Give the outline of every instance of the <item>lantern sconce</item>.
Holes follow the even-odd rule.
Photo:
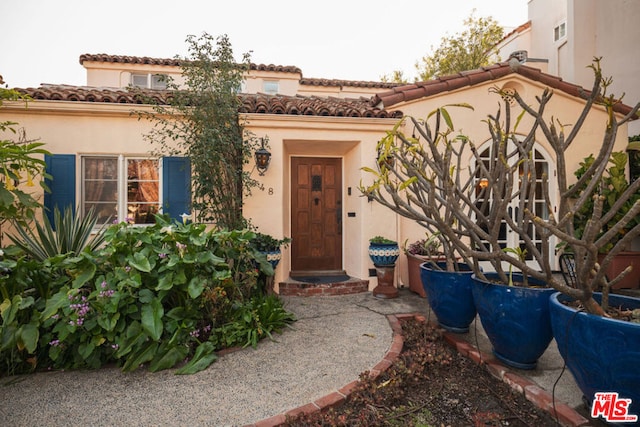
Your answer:
[[[260,176],[264,176],[264,175],[268,168],[270,163],[271,158],[271,154],[265,147],[265,138],[260,138],[261,142],[261,148],[255,151],[255,158],[256,166],[258,170]],[[268,136],[266,140],[268,143]]]

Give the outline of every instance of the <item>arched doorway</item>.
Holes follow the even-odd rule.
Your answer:
[[[535,171],[535,189],[532,201],[528,195],[518,195],[511,200],[507,207],[509,216],[517,223],[519,214],[521,197],[527,197],[527,204],[534,214],[546,220],[553,211],[554,214],[557,206],[557,188],[555,164],[546,150],[538,144],[534,144],[533,150],[531,154]],[[498,243],[502,249],[509,248],[524,248],[524,242],[520,236],[508,227],[506,223],[502,220]],[[494,145],[487,141],[479,150],[480,160],[489,164],[496,154],[492,152]],[[542,250],[543,241],[535,228],[531,224],[526,233],[540,252]],[[557,260],[555,256],[555,248],[557,240],[554,236],[549,239],[549,252],[553,257],[550,261],[553,268],[557,268]],[[548,177],[549,194],[550,204],[545,200],[543,174]],[[531,253],[526,253],[525,258],[528,265],[534,268],[539,268]],[[491,267],[488,262],[483,262],[482,265],[485,271],[490,271]],[[521,164],[519,167],[515,168],[521,176],[525,173]],[[514,143],[509,141],[508,152],[515,149]],[[480,187],[482,184],[479,179],[475,184]],[[493,200],[488,200],[488,207]],[[485,200],[477,199],[478,203]],[[512,162],[518,161],[514,158]]]

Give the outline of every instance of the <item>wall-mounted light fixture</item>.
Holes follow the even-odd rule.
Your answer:
[[[271,157],[271,153],[265,148],[265,138],[260,138],[261,142],[261,148],[255,151],[255,159],[257,170],[258,168],[259,175],[263,176],[267,170],[269,166]]]

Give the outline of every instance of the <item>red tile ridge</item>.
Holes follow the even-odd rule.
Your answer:
[[[376,94],[370,100],[371,105],[385,109],[401,103],[420,99],[498,79],[513,74],[517,74],[574,97],[583,98],[590,91],[578,85],[564,81],[559,77],[545,73],[537,68],[521,64],[513,57],[511,60],[473,70],[465,71],[450,75],[438,77],[432,80],[397,86],[387,91]],[[614,107],[615,112],[625,115],[632,111],[632,107],[622,103],[617,103]],[[422,91],[415,89],[422,87]],[[637,114],[634,119],[638,118]]]
[[[79,56],[79,61],[82,66],[86,62],[103,62],[114,63],[137,64],[159,65],[166,66],[181,66],[184,60],[183,58],[157,58],[121,55],[101,54],[90,54],[86,53]],[[302,75],[302,71],[298,67],[281,65],[267,64],[263,64],[249,63],[250,70],[269,71],[289,73],[296,73]]]
[[[389,82],[367,81],[333,79],[315,78],[303,78],[298,82],[302,85],[316,86],[333,87],[351,87],[374,88],[391,88],[404,85],[401,83]]]
[[[270,95],[257,93],[259,94],[239,94],[239,112],[248,114],[252,113],[267,114],[298,115],[367,118],[398,118],[403,115],[400,111],[389,111],[370,105],[370,99],[366,97],[354,98],[342,98],[334,97]],[[149,97],[159,104],[165,104],[172,95],[172,91],[162,90],[132,90],[128,88],[107,88],[64,85],[51,85],[47,84],[37,88],[15,89],[28,95],[35,100],[101,103],[136,104],[145,104],[145,97]]]
[[[520,25],[505,35],[503,37],[497,44],[498,45],[513,35],[518,34],[516,33],[521,33],[530,28],[531,28],[531,22],[530,20],[525,23]]]

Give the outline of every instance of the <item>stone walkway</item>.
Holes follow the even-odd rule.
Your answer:
[[[352,295],[325,297],[284,297],[288,309],[296,314],[298,321],[280,335],[275,335],[276,342],[262,341],[256,350],[247,348],[223,356],[208,369],[195,375],[177,376],[171,371],[152,373],[142,370],[125,374],[114,368],[105,368],[95,371],[52,372],[0,379],[0,417],[3,426],[57,426],[80,425],[105,426],[147,426],[151,425],[176,426],[237,426],[250,425],[315,401],[358,379],[360,373],[373,367],[384,358],[394,338],[386,315],[404,313],[421,313],[429,318],[427,301],[406,290],[401,290],[399,298],[388,300],[375,299],[370,292]],[[550,393],[564,365],[553,343],[534,371],[519,371]],[[568,371],[561,376],[555,391],[556,399],[573,407],[581,406],[581,395]],[[490,354],[490,347],[478,320],[472,324],[470,333],[459,336]]]

